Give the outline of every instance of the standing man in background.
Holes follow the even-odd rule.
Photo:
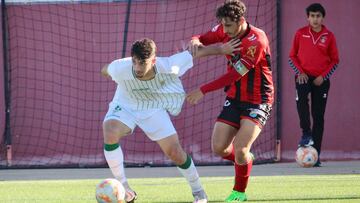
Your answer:
[[[299,29],[295,35],[289,58],[289,64],[295,73],[296,97],[297,109],[300,121],[300,126],[302,129],[302,136],[298,146],[313,146],[318,151],[319,157],[318,161],[315,166],[321,166],[320,158],[321,146],[324,128],[324,117],[329,88],[330,88],[330,78],[338,66],[339,58],[334,34],[323,25],[323,21],[326,13],[322,5],[318,3],[314,3],[306,8],[307,18],[309,25]],[[311,97],[311,113],[313,120],[313,124],[312,129],[310,122],[309,101],[308,97],[310,93]]]

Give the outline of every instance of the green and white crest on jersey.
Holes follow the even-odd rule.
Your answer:
[[[114,110],[114,112],[118,112],[122,110],[120,106],[118,105],[117,105]]]

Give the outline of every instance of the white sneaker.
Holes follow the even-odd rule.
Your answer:
[[[125,201],[128,203],[134,203],[137,198],[137,195],[135,191],[134,191],[130,188],[125,188]]]
[[[207,197],[207,196],[204,190],[200,190],[200,191],[193,193],[194,200],[193,203],[206,203],[208,202]]]

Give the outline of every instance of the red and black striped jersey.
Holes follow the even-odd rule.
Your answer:
[[[228,62],[227,69],[227,73],[218,79],[201,87],[201,91],[204,93],[215,90],[227,85],[226,89],[226,93],[228,97],[235,99],[241,102],[256,104],[272,104],[274,99],[274,89],[272,77],[272,71],[270,65],[270,49],[268,39],[264,31],[249,24],[248,24],[246,32],[238,37],[241,41],[239,53],[234,52],[235,56],[226,55]],[[195,36],[192,38],[198,38],[202,44],[207,45],[222,42],[220,43],[225,43],[232,39],[228,35],[224,33],[223,27],[220,23],[210,31],[202,35]],[[246,74],[242,76],[236,71],[233,65],[238,60],[249,70]]]

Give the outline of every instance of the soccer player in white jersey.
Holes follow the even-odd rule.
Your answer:
[[[125,175],[123,163],[124,159],[123,153],[118,141],[123,137],[133,132],[135,126],[139,126],[151,140],[157,142],[164,153],[168,157],[174,162],[181,173],[186,179],[191,188],[194,199],[194,203],[207,203],[207,197],[200,182],[197,170],[190,156],[185,153],[179,142],[177,133],[168,114],[176,115],[180,113],[185,97],[185,93],[179,77],[193,66],[193,57],[187,50],[169,57],[156,57],[156,46],[153,40],[146,38],[133,42],[131,49],[131,57],[116,60],[107,65],[102,68],[102,74],[111,78],[117,83],[117,87],[114,98],[109,105],[109,109],[104,119],[103,125],[104,145],[104,153],[108,164],[114,176],[123,184],[126,189],[126,202],[134,202],[137,196],[135,192],[130,188]]]

